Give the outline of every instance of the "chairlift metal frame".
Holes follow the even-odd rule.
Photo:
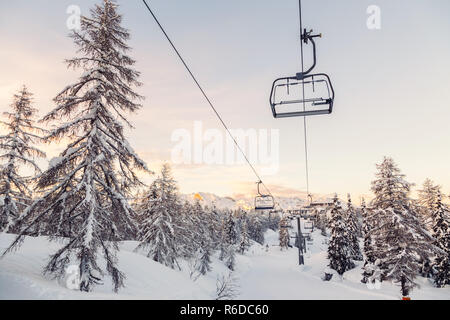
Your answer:
[[[275,206],[274,200],[273,196],[265,194],[262,194],[260,191],[260,184],[262,184],[262,181],[258,181],[260,182],[257,182],[257,191],[258,195],[255,198],[255,209],[256,211],[267,210],[273,210]],[[265,201],[270,201],[270,204],[264,205]],[[263,205],[258,204],[258,200],[263,203]]]
[[[305,221],[304,228],[306,230],[311,230],[311,233],[314,229],[314,222],[312,221]]]
[[[305,28],[300,40],[307,44],[312,42],[313,52],[313,63],[307,71],[297,73],[295,76],[278,78],[273,82],[270,97],[270,104],[274,118],[281,118],[305,116],[328,114],[332,113],[335,95],[334,89],[329,76],[323,73],[310,74],[317,64],[316,49],[316,44],[313,38],[322,37],[322,34],[312,34],[313,30],[307,31]],[[324,84],[328,95],[325,97],[317,97],[307,98],[302,95],[301,99],[297,99],[282,101],[277,101],[277,88],[286,87],[288,96],[290,93],[290,86],[304,86],[309,84],[311,85],[314,93],[316,85]],[[280,111],[278,107],[285,105],[294,105],[296,104],[302,104],[303,108],[298,111],[294,111],[284,112]],[[307,103],[310,103],[312,107],[321,106],[326,106],[316,110],[306,110],[303,105]]]

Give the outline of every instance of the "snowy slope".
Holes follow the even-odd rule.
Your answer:
[[[7,256],[0,260],[0,299],[212,299],[207,290],[194,284],[185,273],[175,271],[150,260],[144,256],[133,252],[137,243],[127,242],[122,245],[121,250],[118,254],[119,267],[126,275],[126,287],[117,294],[112,293],[112,286],[109,279],[105,276],[105,285],[95,287],[95,292],[87,294],[67,289],[64,284],[44,277],[41,273],[50,253],[54,252],[60,246],[56,243],[50,243],[44,238],[33,238],[27,237],[23,245],[18,251]],[[0,235],[0,250],[3,251],[13,238],[11,235]]]
[[[213,271],[193,282],[189,275],[189,266],[187,262],[181,262],[183,271],[172,270],[146,258],[142,253],[133,252],[137,242],[124,242],[118,255],[120,269],[126,273],[125,287],[120,290],[118,294],[112,293],[110,280],[106,276],[104,285],[95,287],[93,293],[83,293],[65,288],[65,284],[45,277],[41,274],[42,267],[46,262],[50,253],[54,252],[60,244],[50,243],[44,238],[27,238],[19,251],[8,255],[0,260],[0,299],[215,299],[216,279],[221,275],[227,275],[228,271],[217,258],[217,253],[213,258]],[[237,268],[235,275],[239,289],[238,299],[400,299],[400,294],[397,286],[384,282],[379,290],[368,288],[360,282],[361,272],[360,266],[346,273],[343,278],[335,275],[329,283],[320,280],[327,263],[324,239],[319,232],[314,233],[313,242],[307,244],[308,252],[305,257],[306,265],[301,267],[297,265],[298,258],[297,249],[293,247],[287,251],[280,251],[278,245],[278,233],[269,230],[266,234],[266,240],[269,248],[254,243],[245,256],[237,255]],[[439,289],[433,288],[427,279],[419,278],[421,289],[415,289],[410,296],[414,299],[450,299],[450,288]],[[14,237],[10,235],[0,234],[0,251],[4,249]]]
[[[270,248],[268,252],[264,249],[256,250],[250,256],[251,266],[245,271],[240,274],[242,291],[238,299],[268,299],[272,300],[309,299],[336,299],[340,300],[351,299],[401,299],[399,287],[387,282],[383,282],[380,289],[370,289],[364,284],[360,282],[362,262],[356,268],[345,273],[343,278],[334,273],[332,281],[326,282],[321,279],[327,264],[325,238],[320,235],[320,231],[315,231],[313,235],[313,243],[307,243],[307,252],[304,257],[306,265],[298,266],[298,252],[297,248],[291,248],[287,251],[280,251],[278,244],[278,233],[269,230],[265,236]],[[411,299],[450,299],[450,288],[439,289],[432,287],[428,279],[418,278],[417,281],[422,288],[413,290]]]

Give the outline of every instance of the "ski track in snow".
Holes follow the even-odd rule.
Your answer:
[[[214,299],[217,276],[229,274],[227,268],[218,260],[217,253],[213,256],[212,271],[194,281],[189,278],[189,264],[184,261],[179,262],[183,271],[170,269],[145,257],[145,252],[134,252],[137,242],[124,242],[118,255],[120,269],[126,274],[125,287],[116,294],[112,292],[112,285],[108,276],[104,276],[104,285],[96,286],[92,293],[84,293],[66,288],[64,281],[57,281],[42,275],[42,269],[51,253],[61,245],[53,242],[48,242],[46,238],[31,238],[27,237],[22,247],[17,251],[9,254],[0,260],[0,299],[194,299]],[[319,231],[314,232],[313,243],[307,242],[308,251],[305,255],[305,266],[298,266],[298,252],[295,247],[283,252],[278,246],[278,233],[270,230],[266,234],[266,242],[269,246],[268,252],[265,245],[254,244],[246,254],[236,256],[237,268],[234,274],[237,280],[239,294],[236,299],[240,300],[249,299],[274,300],[283,299],[401,299],[399,287],[388,282],[383,282],[380,289],[370,289],[361,282],[361,261],[356,268],[345,273],[343,279],[335,274],[330,282],[320,280],[327,265],[326,252],[326,245]],[[432,286],[428,279],[418,277],[417,281],[421,287],[413,290],[411,299],[450,299],[450,288],[437,289]],[[12,235],[0,234],[0,247],[1,253],[13,239]],[[105,267],[101,258],[100,266]]]

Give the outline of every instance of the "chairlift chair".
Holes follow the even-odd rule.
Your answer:
[[[255,197],[255,209],[258,210],[270,210],[274,208],[274,201],[272,196],[268,195],[259,195]]]
[[[314,225],[313,221],[306,221],[304,225],[304,229],[306,230],[310,230],[312,232],[314,229]]]
[[[312,43],[313,51],[313,64],[308,70],[298,73],[294,76],[278,78],[273,83],[270,96],[270,104],[274,118],[280,118],[306,116],[328,114],[332,113],[335,93],[329,76],[324,73],[311,74],[316,65],[316,46],[314,38],[323,36],[320,34],[313,35],[311,29],[309,32],[304,29],[301,39],[305,44]]]
[[[270,195],[265,194],[261,194],[260,189],[259,187],[262,182],[263,181],[259,181],[258,183],[257,181],[257,191],[258,195],[255,198],[255,209],[256,211],[267,210],[273,210],[275,206],[274,200],[272,196]]]

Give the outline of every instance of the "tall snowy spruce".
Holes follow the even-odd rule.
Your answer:
[[[205,216],[203,220],[206,224],[210,238],[212,248],[216,249],[220,247],[221,239],[222,241],[221,233],[222,217],[222,213],[213,204],[212,208],[206,207],[204,210]]]
[[[423,184],[422,190],[418,190],[418,199],[420,218],[424,225],[430,230],[432,226],[432,215],[437,203],[438,199],[438,195],[440,191],[440,187],[434,184],[432,180],[426,179]]]
[[[414,280],[421,268],[421,261],[426,261],[433,254],[434,250],[432,243],[433,239],[422,227],[416,209],[409,197],[411,184],[405,180],[392,158],[385,157],[382,163],[377,166],[376,180],[372,182],[372,190],[376,196],[371,203],[378,220],[378,225],[373,233],[378,249],[377,255],[381,261],[380,265],[382,270],[382,280],[391,280],[401,285],[401,294],[406,297],[415,285]]]
[[[173,269],[177,264],[177,258],[180,256],[178,252],[179,244],[179,236],[182,232],[182,228],[180,218],[181,206],[180,206],[176,183],[171,174],[170,165],[164,164],[160,175],[152,184],[149,189],[148,196],[144,198],[142,203],[139,207],[140,225],[138,249],[148,250],[147,256],[152,259]]]
[[[201,248],[203,252],[208,252],[207,248],[210,248],[212,244],[212,239],[213,235],[209,233],[212,231],[209,225],[211,222],[208,215],[206,211],[202,206],[199,200],[195,200],[190,217],[190,225],[186,230],[187,233],[186,236],[191,238],[193,243],[194,249]]]
[[[249,249],[250,245],[250,240],[248,230],[248,220],[247,215],[244,211],[241,216],[240,233],[239,254],[243,254]]]
[[[226,266],[233,272],[235,268],[235,246],[237,242],[237,235],[235,227],[235,222],[231,211],[224,220],[223,234],[223,238],[224,246],[222,247],[223,253],[221,253]]]
[[[358,261],[362,261],[363,259],[359,244],[358,233],[359,235],[359,230],[357,216],[356,211],[352,203],[350,194],[348,194],[347,209],[345,213],[345,221],[346,227],[348,231],[348,237],[349,237],[348,241],[350,252],[350,256],[352,260]]]
[[[250,239],[262,245],[264,244],[264,234],[265,230],[262,222],[261,219],[258,214],[252,213],[254,214],[249,215],[248,220],[249,221],[248,226],[249,233]]]
[[[74,83],[63,89],[55,98],[56,108],[42,119],[46,122],[53,122],[60,125],[47,136],[49,141],[69,140],[70,142],[60,156],[52,160],[49,167],[39,178],[37,186],[44,194],[42,198],[32,204],[23,215],[24,219],[37,212],[39,213],[33,221],[24,227],[21,233],[7,251],[9,251],[21,242],[26,231],[38,222],[45,221],[46,233],[53,236],[63,236],[67,238],[63,246],[52,256],[44,271],[57,278],[64,277],[66,266],[75,264],[79,266],[80,291],[91,291],[94,284],[99,283],[104,271],[100,266],[97,256],[101,251],[105,260],[106,272],[111,276],[115,292],[122,286],[125,276],[117,267],[116,252],[118,248],[117,240],[132,238],[136,231],[136,227],[133,221],[135,215],[127,199],[134,188],[142,185],[136,174],[136,170],[148,171],[144,162],[137,156],[124,137],[124,124],[131,126],[125,116],[125,112],[135,112],[142,106],[134,101],[142,98],[131,87],[141,85],[138,81],[139,72],[131,68],[135,61],[125,54],[130,50],[126,43],[130,36],[127,30],[121,27],[122,16],[117,12],[117,5],[109,0],[104,0],[102,5],[97,5],[91,11],[91,17],[81,17],[81,31],[74,31],[71,36],[78,47],[79,56],[66,61],[69,67],[84,70],[82,76]]]
[[[212,252],[210,247],[206,245],[205,245],[200,248],[200,256],[198,270],[200,274],[204,275],[212,270],[211,263],[211,256]]]
[[[30,189],[30,184],[33,177],[28,177],[23,175],[20,170],[25,166],[31,167],[35,173],[41,173],[40,169],[34,159],[45,157],[45,153],[33,146],[33,144],[43,140],[38,134],[42,134],[43,130],[35,126],[34,118],[37,111],[32,105],[32,95],[24,85],[23,88],[13,97],[13,101],[11,105],[11,112],[3,112],[8,121],[0,121],[0,123],[6,127],[8,133],[4,136],[0,136],[0,232],[13,232],[15,228],[17,220],[27,206],[31,204],[33,195]]]
[[[328,251],[329,267],[334,270],[340,275],[349,270],[355,267],[355,265],[351,258],[351,249],[349,241],[348,243],[349,236],[345,216],[337,195],[335,195],[333,202],[333,206],[331,210],[331,218],[329,224],[331,231],[331,235],[328,246]]]
[[[173,218],[176,218],[177,224],[179,227],[176,237],[177,255],[188,260],[194,257],[196,252],[200,247],[202,238],[208,236],[197,230],[204,227],[197,221],[201,218],[198,216],[202,213],[196,207],[187,201],[185,201],[180,207],[179,212],[172,212]]]
[[[440,186],[434,184],[432,180],[426,179],[421,190],[418,190],[418,199],[416,203],[419,220],[427,231],[432,232],[433,223],[432,216],[437,205],[438,200],[438,196],[440,192]],[[420,274],[424,277],[432,278],[432,260],[431,262],[432,257],[427,257],[429,258],[421,259],[421,267]]]
[[[327,236],[327,232],[326,229],[328,224],[327,217],[327,210],[325,210],[323,211],[317,208],[313,208],[313,213],[314,225],[317,229],[321,230],[321,235],[323,236]]]
[[[432,221],[432,230],[435,241],[434,243],[440,250],[437,254],[433,264],[434,282],[437,287],[443,287],[450,284],[450,226],[449,228],[450,220],[450,213],[449,209],[442,201],[442,195],[438,190],[436,205],[431,215]]]
[[[208,214],[208,210],[205,210],[198,199],[195,202],[189,215],[184,217],[185,222],[189,222],[184,229],[186,234],[184,238],[188,240],[184,243],[190,242],[192,246],[188,246],[190,249],[191,256],[195,252],[198,260],[198,272],[203,275],[212,270],[211,263],[211,258],[213,247],[213,239],[214,235],[210,232],[214,232],[212,226],[214,223],[213,217]]]
[[[379,268],[379,264],[376,264],[377,260],[377,256],[376,255],[377,251],[376,246],[372,238],[372,231],[374,230],[376,223],[376,218],[373,214],[372,210],[366,207],[365,199],[363,197],[361,205],[361,212],[363,219],[363,230],[364,242],[363,246],[364,262],[363,268],[362,278],[361,282],[366,283],[373,283],[380,280],[379,278],[380,272]]]

